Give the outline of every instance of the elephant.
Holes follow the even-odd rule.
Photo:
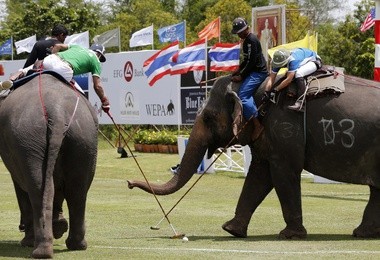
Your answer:
[[[301,197],[301,173],[303,169],[316,175],[340,182],[368,185],[370,192],[369,200],[364,212],[361,224],[353,232],[353,236],[367,238],[380,236],[380,139],[379,135],[380,125],[380,83],[348,75],[340,74],[344,83],[344,93],[330,92],[307,100],[305,112],[292,111],[286,107],[295,101],[286,95],[287,88],[276,94],[276,103],[268,102],[259,111],[266,111],[260,122],[264,125],[263,133],[253,142],[250,137],[254,127],[252,120],[240,121],[242,106],[237,94],[239,84],[231,82],[231,77],[227,75],[217,79],[210,90],[210,95],[198,112],[177,174],[163,184],[150,183],[149,187],[144,181],[128,180],[129,189],[136,187],[157,195],[168,195],[181,189],[192,177],[206,152],[209,159],[217,148],[236,144],[249,145],[253,157],[239,197],[233,218],[222,225],[223,229],[235,237],[245,238],[252,215],[269,193],[274,189],[279,199],[285,224],[285,228],[279,232],[279,239],[306,239],[307,231],[303,224]],[[253,95],[257,104],[261,104],[266,80]],[[328,83],[333,80],[334,75],[323,79]]]
[[[25,236],[20,242],[22,246],[33,247],[32,258],[53,258],[53,238],[61,237],[69,225],[69,233],[65,243],[69,250],[84,250],[88,247],[85,238],[85,211],[87,194],[94,177],[97,157],[97,138],[98,120],[94,110],[87,98],[53,75],[48,73],[41,73],[23,85],[16,88],[0,99],[0,155],[6,167],[9,171],[14,184],[22,220],[25,225]],[[69,212],[69,224],[59,211],[65,198]]]

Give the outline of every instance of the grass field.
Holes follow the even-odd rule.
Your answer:
[[[128,190],[126,179],[144,179],[132,157],[121,159],[119,154],[105,142],[100,141],[97,172],[88,196],[86,219],[88,249],[84,251],[67,251],[65,244],[66,234],[54,242],[55,259],[263,259],[380,259],[379,240],[366,240],[356,239],[351,236],[353,230],[361,221],[362,214],[368,198],[368,187],[344,184],[316,184],[309,178],[302,178],[302,192],[304,224],[309,234],[306,240],[281,241],[277,239],[278,232],[285,227],[278,199],[273,191],[258,209],[252,218],[247,239],[236,239],[220,229],[222,224],[233,217],[235,208],[244,179],[242,173],[220,172],[205,175],[168,217],[177,232],[186,234],[190,241],[184,242],[180,239],[171,239],[174,233],[166,221],[161,221],[160,230],[156,231],[149,229],[162,219],[163,214],[153,196],[137,189]],[[24,234],[18,232],[19,214],[11,179],[4,165],[0,161],[0,189],[1,193],[0,214],[0,259],[29,258],[32,248],[21,248],[18,244]],[[178,155],[166,154],[136,154],[136,158],[148,179],[153,182],[164,182],[171,178],[170,167],[178,163]],[[166,211],[172,207],[196,179],[200,175],[196,174],[185,188],[175,194],[158,198]]]

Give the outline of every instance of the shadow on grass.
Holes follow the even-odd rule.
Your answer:
[[[0,241],[0,258],[4,257],[5,258],[26,258],[30,259],[33,249],[32,247],[22,247],[19,242],[20,241]],[[67,249],[54,249],[54,254],[64,253],[70,251]]]
[[[302,195],[302,197],[318,198],[325,199],[332,199],[336,200],[351,201],[368,202],[368,199],[353,198],[338,196],[320,195]],[[369,196],[369,194],[355,194],[358,195],[365,195]]]

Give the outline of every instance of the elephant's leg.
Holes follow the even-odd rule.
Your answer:
[[[275,161],[271,166],[271,171],[274,187],[280,202],[284,219],[287,227],[280,232],[279,237],[281,239],[301,239],[306,238],[307,232],[303,225],[301,198],[301,184],[300,186],[301,178],[302,166],[294,162],[292,163],[282,158]]]
[[[269,166],[267,162],[261,162],[257,164],[251,164],[243,186],[235,212],[235,217],[229,221],[226,222],[222,227],[224,230],[237,237],[247,237],[247,231],[249,223],[253,213],[260,204],[273,188],[271,177],[269,171]]]
[[[13,182],[14,184],[15,191],[19,206],[20,212],[20,223],[19,227],[20,231],[24,231],[25,233],[24,237],[21,241],[20,243],[22,246],[29,247],[33,247],[34,245],[34,240],[33,217],[33,212],[31,204],[29,198],[28,194],[20,188],[20,186],[15,182]]]
[[[64,194],[62,188],[63,187],[57,187],[55,191],[54,201],[53,208],[53,235],[55,239],[61,238],[63,235],[68,229],[68,223],[66,219],[64,218],[62,206],[64,201]]]
[[[45,180],[38,180],[36,179],[30,180],[31,184],[29,185],[32,187],[29,192],[29,197],[32,205],[33,211],[33,220],[35,241],[34,245],[34,249],[32,253],[33,258],[53,258],[53,242],[52,221],[54,190],[53,178],[45,178]],[[31,176],[44,176],[40,173],[33,173],[31,170]],[[44,188],[40,187],[44,184]]]
[[[87,243],[85,239],[85,211],[86,201],[88,186],[87,187],[88,180],[80,179],[69,181],[69,182],[79,184],[77,185],[70,185],[70,187],[65,187],[65,197],[67,202],[69,213],[69,234],[66,240],[66,245],[69,250],[83,250],[87,249]],[[80,174],[76,175],[80,177]]]
[[[360,225],[353,231],[353,236],[357,237],[370,238],[380,238],[380,189],[370,186],[370,197],[367,205],[364,212],[362,221]]]

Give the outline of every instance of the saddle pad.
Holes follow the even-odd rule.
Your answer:
[[[317,95],[326,91],[330,92],[331,91],[335,92],[336,93],[341,93],[345,92],[345,89],[344,76],[343,72],[340,72],[336,73],[332,73],[328,75],[322,75],[314,76],[312,75],[307,77],[308,86],[307,95]]]

